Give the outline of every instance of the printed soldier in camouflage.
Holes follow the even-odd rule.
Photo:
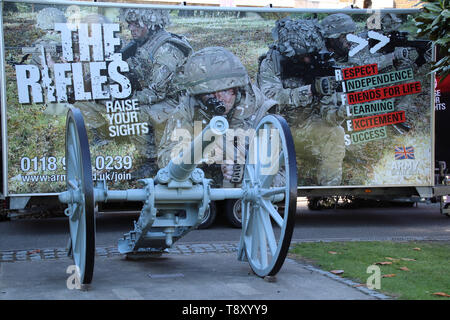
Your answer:
[[[174,151],[180,148],[177,132],[182,132],[178,128],[188,133],[190,140],[194,139],[194,126],[200,124],[202,130],[214,115],[222,115],[227,118],[231,129],[239,129],[245,131],[256,125],[266,112],[276,105],[275,101],[266,98],[257,87],[252,84],[245,68],[237,57],[229,51],[221,47],[207,47],[193,54],[186,63],[182,80],[182,85],[186,90],[186,95],[182,96],[179,105],[168,121],[160,145],[158,156],[158,167],[164,167],[177,155]],[[234,173],[232,163],[223,161],[223,164],[215,164],[207,166],[200,166],[205,172],[206,176],[213,179],[214,185],[219,186],[230,186],[229,181]],[[241,158],[245,160],[244,150],[238,148]],[[186,143],[191,143],[182,139]]]
[[[350,42],[346,38],[348,34],[355,34],[357,30],[356,24],[349,15],[341,13],[333,14],[326,17],[321,21],[321,25],[324,35],[327,50],[334,53],[334,57],[340,66],[345,67],[377,63],[379,72],[385,72],[392,71],[395,62],[402,60],[410,60],[410,55],[418,54],[404,48],[397,48],[394,52],[387,54],[383,54],[379,52],[374,53],[370,53],[370,46],[367,46],[351,57],[349,57],[349,52],[352,47],[357,45]],[[381,30],[373,30],[379,32],[386,33],[397,30],[401,24],[401,20],[393,14],[387,13],[380,16]],[[368,29],[358,33],[357,36],[363,39],[369,39],[368,34]]]
[[[135,142],[145,155],[147,160],[141,172],[135,172],[136,177],[145,177],[154,172],[156,166],[157,146],[161,137],[166,122],[169,116],[178,104],[180,91],[176,83],[176,79],[187,59],[192,52],[192,48],[184,37],[167,32],[164,28],[169,24],[169,14],[168,10],[146,9],[121,9],[121,17],[127,24],[133,38],[131,47],[135,46],[131,55],[127,60],[129,67],[132,72],[132,78],[137,80],[132,85],[134,90],[132,99],[138,99],[140,110],[139,118],[140,122],[147,122],[150,127],[150,134],[146,135],[134,136]]]
[[[270,49],[266,55],[260,58],[260,65],[257,79],[259,87],[266,96],[279,102],[279,112],[289,123],[294,139],[299,169],[299,184],[328,186],[341,184],[342,175],[342,163],[345,155],[344,130],[337,121],[342,118],[342,111],[333,103],[332,94],[332,80],[328,77],[314,76],[311,68],[313,61],[323,53],[324,43],[322,32],[316,20],[293,20],[286,18],[278,21],[272,33],[276,42]]]
[[[356,24],[349,15],[340,13],[328,15],[321,22],[321,27],[323,31],[323,35],[325,40],[325,45],[328,51],[333,52],[333,56],[336,62],[347,62],[349,58],[348,54],[351,47],[351,43],[346,38],[347,34],[354,33],[356,32],[357,28]]]

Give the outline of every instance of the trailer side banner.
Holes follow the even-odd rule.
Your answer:
[[[141,178],[153,177],[172,155],[195,136],[213,115],[222,114],[228,118],[234,137],[223,142],[223,152],[212,157],[217,161],[205,171],[216,182],[221,184],[226,167],[231,167],[232,183],[238,184],[243,171],[239,158],[246,153],[238,144],[248,145],[246,138],[255,122],[267,113],[278,113],[288,121],[294,139],[298,165],[299,186],[335,187],[430,186],[434,183],[433,118],[433,80],[430,74],[431,47],[428,39],[417,39],[414,17],[419,11],[309,10],[186,7],[92,3],[4,1],[2,11],[3,86],[2,121],[5,127],[2,145],[4,155],[4,192],[8,195],[59,193],[65,189],[65,131],[67,110],[74,106],[82,111],[88,131],[94,181],[106,180],[111,189],[133,188]]]

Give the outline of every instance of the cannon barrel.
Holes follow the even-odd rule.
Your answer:
[[[192,172],[196,167],[198,162],[202,159],[203,151],[203,137],[209,130],[216,136],[220,135],[221,136],[225,134],[229,126],[227,120],[221,116],[214,116],[210,122],[203,130],[191,143],[188,152],[184,153],[183,151],[180,152],[177,158],[171,160],[166,167],[169,173],[171,179],[181,182],[187,180],[190,176]],[[200,152],[198,152],[198,148],[200,148]]]

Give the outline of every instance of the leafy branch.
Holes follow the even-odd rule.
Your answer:
[[[449,23],[450,11],[449,0],[424,0],[419,3],[423,4],[422,10],[418,17],[415,20],[416,27],[418,28],[418,36],[428,36],[433,43],[439,50],[438,56],[439,60],[433,64],[431,72],[435,72],[441,76],[441,81],[450,74],[450,48]]]

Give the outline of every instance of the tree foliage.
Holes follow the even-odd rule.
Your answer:
[[[432,70],[441,76],[441,82],[450,72],[450,48],[449,44],[450,40],[449,32],[450,14],[450,8],[449,4],[450,0],[425,0],[420,3],[423,4],[422,11],[419,16],[415,20],[416,25],[418,28],[418,36],[427,36],[432,40],[434,45],[439,49],[437,62],[434,63]]]

